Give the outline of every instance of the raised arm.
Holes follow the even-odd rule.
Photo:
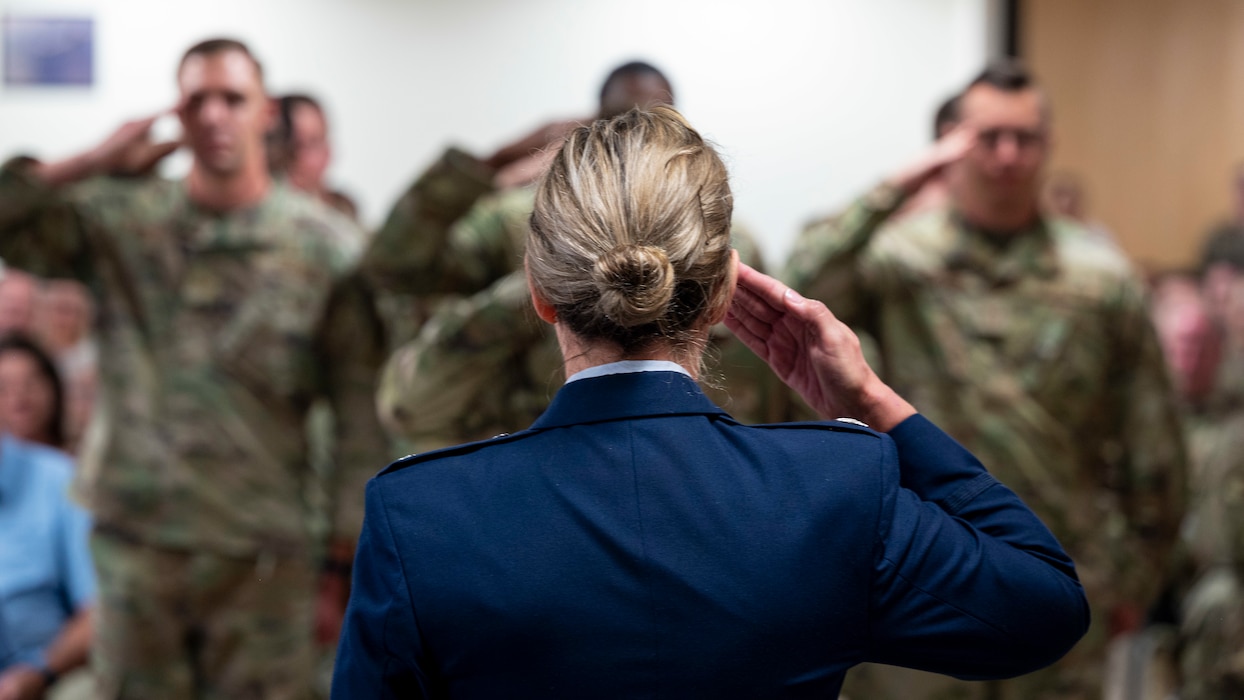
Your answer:
[[[14,158],[0,167],[0,256],[9,264],[38,274],[86,279],[94,262],[88,248],[89,214],[81,209],[78,189],[69,187],[97,175],[139,175],[147,173],[178,146],[177,142],[152,143],[150,139],[151,126],[160,114],[124,124],[98,145],[82,153],[59,161],[44,163],[28,158]]]
[[[578,122],[574,120],[547,124],[482,159],[458,149],[448,149],[413,183],[394,206],[364,256],[362,267],[370,282],[383,291],[408,294],[475,293],[517,266],[517,254],[495,262],[496,255],[512,252],[512,234],[515,227],[503,205],[499,211],[495,200],[481,211],[476,205],[488,193],[518,189],[530,183],[542,170],[555,147]],[[525,229],[525,218],[531,211],[528,203],[521,213],[518,228]]]
[[[868,298],[863,258],[867,246],[881,227],[898,211],[904,202],[942,172],[946,166],[964,157],[976,142],[975,132],[964,126],[946,135],[924,153],[836,215],[817,220],[807,226],[800,235],[781,278],[804,296],[823,301],[831,306],[842,321],[854,327],[858,326],[867,312]]]
[[[886,486],[876,552],[867,659],[971,678],[993,678],[1023,674],[1051,663],[1072,647],[1088,627],[1088,606],[1071,561],[1043,524],[1010,490],[996,481],[972,455],[924,418],[875,375],[864,360],[856,336],[821,303],[805,299],[776,280],[741,265],[735,298],[726,324],[823,417],[855,417],[892,436],[897,449],[882,466],[882,477],[899,480]]]

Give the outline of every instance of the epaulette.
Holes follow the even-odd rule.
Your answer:
[[[493,445],[506,444],[542,432],[538,430],[527,429],[514,433],[502,433],[492,438],[446,447],[406,456],[395,461],[376,475],[378,477],[416,465],[446,457],[458,456],[472,453]]]
[[[848,418],[842,418],[833,420],[791,422],[767,424],[756,424],[748,427],[767,429],[802,429],[825,430],[832,432],[846,432],[878,437],[883,435],[859,420]]]

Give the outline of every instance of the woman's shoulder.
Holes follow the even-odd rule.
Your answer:
[[[521,448],[525,439],[538,435],[541,431],[528,429],[514,433],[503,433],[488,439],[464,443],[409,455],[396,460],[377,474],[376,478],[399,474],[417,469],[422,466],[447,464],[464,465],[471,461],[494,459],[498,454],[499,450]]]

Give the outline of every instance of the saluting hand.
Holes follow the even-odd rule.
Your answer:
[[[149,173],[161,159],[169,155],[181,145],[179,141],[168,141],[154,144],[151,139],[151,130],[156,120],[171,112],[162,112],[148,117],[127,122],[116,130],[91,152],[97,172],[124,175],[137,175]]]
[[[891,177],[888,182],[912,195],[930,180],[942,172],[949,165],[963,159],[976,145],[978,138],[976,129],[969,125],[961,124],[937,140],[933,145],[914,161]]]
[[[857,336],[819,301],[806,299],[777,280],[740,263],[735,297],[724,321],[733,333],[762,359],[821,416],[827,418],[849,417],[861,420],[878,430],[887,431],[915,413],[915,409],[879,379],[865,361]]]
[[[144,118],[127,122],[117,129],[101,143],[91,150],[60,161],[34,164],[34,174],[48,184],[54,186],[69,184],[98,174],[131,175],[140,175],[149,173],[158,162],[182,145],[179,141],[153,143],[150,136],[151,128],[157,119],[176,110],[169,110]]]

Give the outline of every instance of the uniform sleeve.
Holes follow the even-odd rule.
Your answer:
[[[73,196],[82,187],[52,188],[39,181],[29,170],[34,161],[28,158],[15,158],[0,166],[0,256],[5,264],[39,275],[50,277],[70,277],[85,281],[91,268],[91,260],[87,250],[88,234],[85,220]]]
[[[422,698],[430,696],[428,675],[420,665],[424,655],[414,610],[408,591],[403,563],[397,551],[379,487],[373,480],[366,490],[366,517],[356,553],[351,592],[337,651],[332,683],[332,698],[343,700],[354,698]]]
[[[376,378],[385,358],[386,346],[383,328],[369,286],[357,275],[350,275],[339,281],[331,292],[317,336],[322,366],[325,370],[326,392],[334,420],[332,467],[327,490],[331,500],[331,526],[333,536],[353,541],[357,537],[363,518],[363,491],[368,480],[393,459],[394,455],[376,412]]]
[[[802,295],[824,302],[836,316],[851,326],[857,326],[865,316],[868,303],[861,262],[868,244],[882,224],[899,208],[904,198],[899,189],[883,184],[853,202],[843,213],[813,222],[802,231],[782,275],[783,280]]]
[[[378,403],[383,422],[392,434],[419,451],[475,440],[525,428],[546,408],[553,388],[550,384],[561,369],[560,355],[550,333],[530,308],[524,274],[515,271],[478,295],[444,304],[415,340],[399,348],[388,361],[381,378]]]
[[[368,282],[377,288],[391,293],[418,294],[462,291],[453,287],[462,283],[455,268],[457,256],[452,251],[453,225],[464,217],[480,197],[492,191],[492,170],[462,150],[451,148],[417,178],[392,208],[385,222],[373,238],[361,261],[361,269]]]
[[[927,420],[917,414],[890,432],[896,452],[887,453],[883,479],[900,483],[884,483],[871,601],[867,661],[910,667],[970,679],[1002,678],[1024,674],[1053,663],[1074,645],[1089,627],[1089,608],[1070,559],[1044,525],[1011,491],[995,480],[969,452]]]
[[[1123,546],[1116,550],[1115,570],[1137,572],[1167,571],[1178,535],[1186,498],[1187,459],[1181,421],[1162,355],[1139,282],[1129,278],[1122,291],[1119,307],[1112,315],[1118,324],[1117,343],[1112,364],[1113,374],[1106,385],[1112,389],[1108,413],[1119,418],[1113,435],[1107,439],[1107,461],[1116,463],[1115,491],[1120,494],[1128,532]],[[1159,575],[1134,575],[1120,578],[1131,590],[1120,591],[1122,598],[1146,606],[1154,599],[1162,582]]]

